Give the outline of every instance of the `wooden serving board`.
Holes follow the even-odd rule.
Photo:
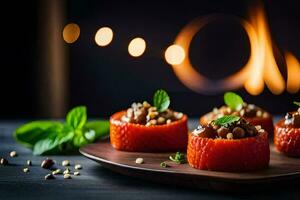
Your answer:
[[[174,154],[174,152],[168,153],[148,153],[126,152],[118,151],[113,148],[108,141],[100,143],[90,144],[80,149],[80,152],[85,156],[101,164],[102,166],[122,174],[152,181],[180,186],[192,187],[228,191],[238,191],[258,189],[264,190],[268,188],[274,189],[276,187],[280,187],[287,184],[289,187],[300,183],[300,159],[287,157],[276,151],[273,145],[270,146],[271,150],[271,158],[269,168],[261,171],[242,173],[236,173],[220,172],[194,169],[187,164],[176,164],[168,160],[169,155]],[[164,161],[166,161],[170,167],[166,168],[161,168],[160,163]],[[135,161],[139,157],[144,159],[144,164],[136,164]]]

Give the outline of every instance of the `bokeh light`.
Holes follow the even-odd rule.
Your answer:
[[[185,57],[185,52],[183,48],[181,46],[177,45],[174,44],[174,45],[169,46],[165,52],[165,58],[167,62],[168,63],[172,65],[178,65],[182,63],[184,61]]]
[[[74,23],[70,23],[66,25],[63,30],[63,38],[66,43],[73,43],[79,38],[80,34],[80,29],[79,25],[78,25]]]
[[[100,28],[97,32],[95,36],[95,41],[97,45],[102,46],[106,46],[110,44],[113,38],[113,32],[111,28],[107,27],[103,27],[101,28]]]
[[[140,38],[135,38],[132,40],[131,41],[128,46],[128,51],[130,55],[134,57],[138,57],[142,55],[145,51],[146,47],[146,43],[144,39]]]

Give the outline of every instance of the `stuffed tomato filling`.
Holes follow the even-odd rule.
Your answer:
[[[153,106],[146,101],[142,102],[144,103],[133,103],[130,108],[127,109],[125,114],[121,117],[121,121],[129,123],[140,124],[140,125],[151,126],[158,125],[169,124],[172,122],[182,119],[184,115],[182,112],[177,112],[170,109],[169,108],[161,112],[160,113],[157,107]]]
[[[297,112],[288,112],[285,116],[284,125],[289,127],[300,128],[300,107]]]
[[[242,117],[247,118],[253,118],[257,117],[262,118],[269,118],[270,116],[270,114],[266,111],[263,109],[253,104],[247,104],[245,102],[235,109],[230,108],[230,107],[225,105],[218,108],[215,107],[212,111],[205,115],[209,122],[210,121],[224,116],[225,115],[233,115]]]
[[[251,124],[245,120],[237,116],[229,115],[220,118],[216,120],[211,121],[209,124],[205,125],[200,125],[191,133],[195,136],[207,138],[218,139],[238,139],[257,136],[259,132],[264,132],[264,128],[263,130],[260,125],[255,126]],[[228,121],[225,120],[228,119]]]

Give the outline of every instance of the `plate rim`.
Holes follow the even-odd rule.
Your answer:
[[[115,166],[120,168],[124,168],[132,170],[137,170],[149,172],[162,173],[166,174],[187,175],[191,175],[196,176],[199,178],[205,178],[211,180],[216,180],[242,182],[247,182],[252,181],[256,182],[265,181],[275,181],[279,178],[286,179],[292,178],[296,178],[300,177],[300,165],[299,167],[299,171],[295,172],[291,172],[283,174],[279,174],[271,175],[264,177],[242,177],[242,178],[237,176],[231,177],[221,177],[217,174],[200,174],[192,173],[194,174],[183,172],[174,171],[172,170],[147,168],[136,166],[120,163],[113,161],[111,161],[101,157],[93,155],[85,151],[85,149],[89,146],[99,145],[102,143],[110,143],[106,141],[103,142],[90,144],[89,144],[84,147],[80,148],[79,151],[82,155],[88,158],[97,162]],[[223,173],[236,174],[238,173],[230,172],[220,172]],[[202,170],[200,171],[206,171],[213,172],[215,171],[206,170]],[[118,151],[116,150],[112,148],[114,151]],[[216,171],[214,172],[218,172],[220,171]]]

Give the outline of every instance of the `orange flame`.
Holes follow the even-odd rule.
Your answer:
[[[213,15],[197,18],[183,28],[176,38],[174,43],[182,47],[185,52],[186,58],[180,63],[172,66],[174,72],[181,82],[193,91],[200,93],[213,93],[222,91],[235,89],[244,86],[249,93],[253,95],[259,95],[264,89],[264,84],[266,84],[268,88],[272,93],[277,95],[282,93],[286,87],[284,78],[281,74],[275,59],[273,49],[274,45],[272,42],[265,14],[262,6],[254,8],[250,20],[238,19],[248,35],[251,48],[248,62],[240,71],[221,80],[210,80],[195,70],[189,59],[189,47],[194,36],[199,31],[207,24],[214,20],[218,19],[220,15]],[[295,93],[299,91],[300,83],[300,65],[296,58],[291,54],[287,52],[286,57],[288,70],[287,87],[287,91],[291,93]],[[236,17],[229,17],[232,19],[236,20]]]
[[[300,64],[296,57],[289,52],[286,52],[285,54],[285,58],[287,66],[287,91],[291,93],[296,93],[299,91],[300,87]]]
[[[245,87],[248,92],[253,95],[258,95],[263,91],[264,85],[264,81],[273,94],[279,94],[283,92],[285,88],[285,82],[279,70],[274,56],[272,44],[268,26],[266,20],[265,14],[262,8],[260,7],[254,11],[253,16],[250,21],[255,30],[256,34],[250,33],[252,32],[247,32],[251,43],[252,39],[253,37],[257,37],[257,42],[255,43],[252,42],[251,45],[252,46],[251,55],[249,61],[252,67],[251,73],[249,75],[249,79],[245,83]]]

